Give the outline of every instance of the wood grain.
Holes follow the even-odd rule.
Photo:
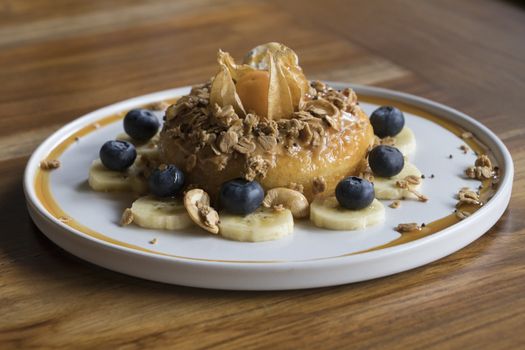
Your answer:
[[[319,2],[262,0],[247,2],[238,0],[148,1],[0,0],[0,211],[0,349],[36,348],[55,349],[150,348],[192,348],[196,349],[281,348],[508,349],[516,349],[525,344],[525,210],[525,132],[523,92],[525,88],[525,11],[513,2],[493,1],[326,0]],[[311,77],[384,86],[432,98],[473,115],[497,133],[511,150],[516,166],[514,190],[511,203],[503,217],[485,236],[455,254],[421,268],[385,278],[340,287],[286,292],[227,292],[171,286],[140,280],[104,270],[69,255],[44,238],[28,218],[21,183],[25,163],[32,150],[57,127],[89,111],[126,98],[158,90],[200,82],[215,72],[215,51],[222,47],[238,57],[255,45],[268,41],[282,41],[298,51],[304,70]]]

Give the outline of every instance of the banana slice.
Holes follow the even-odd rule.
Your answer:
[[[132,191],[132,177],[130,169],[124,172],[113,171],[105,168],[100,159],[96,159],[92,164],[90,168],[88,181],[91,188],[96,191],[106,192],[119,191]]]
[[[93,190],[101,192],[133,192],[143,194],[148,192],[148,185],[145,177],[139,175],[140,173],[140,169],[137,161],[128,169],[124,172],[113,171],[105,168],[100,159],[96,159],[92,164],[89,171],[88,183]]]
[[[343,208],[340,206],[335,196],[321,198],[316,198],[310,206],[310,219],[316,226],[334,230],[356,230],[379,224],[383,222],[385,218],[385,210],[383,204],[376,199],[366,208],[359,210],[351,210]]]
[[[116,140],[126,141],[132,143],[135,147],[138,155],[144,155],[151,159],[159,159],[159,150],[158,145],[160,137],[157,133],[153,138],[148,141],[144,142],[137,141],[133,139],[125,133],[121,133],[116,136]]]
[[[400,173],[390,178],[374,177],[374,185],[375,195],[377,199],[388,200],[411,198],[418,198],[413,193],[406,189],[398,187],[396,184],[397,181],[402,180],[409,176],[413,176],[417,178],[421,178],[421,173],[417,167],[411,163],[405,162],[404,167]],[[411,189],[418,191],[422,183],[409,185]]]
[[[293,233],[293,229],[294,223],[291,211],[287,209],[277,211],[273,209],[265,208],[261,208],[256,211],[246,216],[240,216],[224,213],[220,213],[219,234],[229,239],[240,241],[257,242],[275,240],[282,238]]]
[[[393,137],[394,141],[394,146],[399,149],[399,150],[404,156],[408,156],[414,153],[416,149],[416,139],[414,134],[412,130],[408,127],[404,127],[399,134]]]
[[[133,216],[133,222],[139,226],[152,229],[174,230],[183,229],[192,226],[193,223],[187,214],[186,210],[181,200],[172,198],[156,198],[152,196],[146,196],[138,199],[132,204],[131,209]]]

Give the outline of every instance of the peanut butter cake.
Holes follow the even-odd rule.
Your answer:
[[[374,142],[374,134],[368,118],[359,106],[354,92],[350,89],[337,91],[320,82],[308,82],[298,64],[297,54],[282,44],[273,43],[257,47],[246,56],[242,64],[236,64],[228,53],[220,51],[218,55],[219,71],[209,82],[195,87],[167,110],[165,123],[159,137],[162,162],[174,164],[185,171],[187,182],[206,190],[215,199],[221,184],[228,180],[240,177],[249,181],[258,180],[265,190],[287,186],[291,183],[301,186],[306,197],[311,200],[316,189],[316,179],[322,178],[327,192],[333,192],[341,178],[357,173],[370,145]]]
[[[194,226],[229,239],[254,242],[278,239],[293,234],[294,221],[308,218],[317,227],[335,230],[357,230],[384,222],[386,211],[380,200],[389,200],[391,209],[403,210],[402,200],[419,201],[424,206],[429,199],[421,190],[425,177],[407,157],[416,150],[416,136],[405,124],[404,112],[392,106],[380,106],[368,117],[359,105],[357,97],[352,89],[336,90],[321,82],[307,80],[299,64],[298,56],[289,48],[279,43],[268,43],[252,49],[238,65],[227,52],[218,51],[218,73],[207,82],[193,87],[190,92],[170,104],[158,103],[128,111],[124,119],[125,133],[101,146],[100,159],[94,160],[89,177],[90,186],[96,191],[130,191],[142,196],[123,212],[121,225],[133,224],[150,229],[178,230]],[[474,165],[465,171],[467,177],[484,181],[497,173],[487,156],[480,156]],[[460,203],[453,217],[457,220],[466,218],[472,211],[470,207],[477,198],[474,192],[463,189],[459,195]],[[391,228],[405,235],[426,234],[433,228],[432,224],[405,223]],[[165,109],[163,127],[154,112],[154,108]],[[472,139],[473,135],[464,134],[463,140]]]

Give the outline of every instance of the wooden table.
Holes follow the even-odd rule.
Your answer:
[[[289,348],[330,348],[515,349],[525,344],[525,113],[525,11],[518,2],[465,0],[417,1],[271,1],[153,0],[147,1],[1,0],[0,5],[0,195],[1,202],[0,271],[0,348],[91,348]],[[204,81],[216,71],[215,54],[220,47],[238,57],[255,45],[269,41],[280,41],[294,48],[300,55],[303,68],[309,77],[383,86],[421,95],[450,105],[476,117],[498,134],[512,152],[517,170],[512,201],[504,216],[485,236],[460,251],[429,265],[390,277],[340,287],[284,292],[233,292],[205,290],[166,285],[130,278],[81,261],[49,242],[31,222],[26,211],[21,178],[30,152],[48,135],[63,124],[91,110],[135,95]]]

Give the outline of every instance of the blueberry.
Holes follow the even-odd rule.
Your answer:
[[[145,109],[131,109],[126,115],[124,119],[124,129],[127,134],[134,139],[138,141],[146,141],[152,138],[157,132],[160,126],[160,123],[158,119],[152,111]]]
[[[105,167],[111,170],[118,171],[122,171],[128,168],[132,165],[136,158],[137,154],[134,145],[125,141],[118,140],[114,141],[108,141],[104,143],[100,150],[99,155],[102,162]]]
[[[405,122],[403,113],[398,109],[394,107],[390,106],[382,106],[375,110],[370,117],[370,121],[375,133],[378,137],[383,138],[389,136],[395,136],[403,129]]]
[[[180,193],[184,184],[184,176],[183,172],[174,165],[161,165],[152,172],[148,180],[149,189],[152,194],[158,197],[167,197],[174,196]]]
[[[254,181],[248,181],[244,179],[233,179],[235,180],[228,181],[222,184],[219,195],[220,203],[225,210],[233,214],[246,215],[255,211],[261,204],[264,198],[264,190],[258,182]]]
[[[403,155],[397,148],[385,145],[379,145],[372,149],[372,150],[369,154],[369,163],[370,167],[375,175],[382,177],[391,177],[396,175],[400,173],[404,166],[404,159]]]
[[[335,190],[336,197],[340,205],[346,209],[355,210],[359,210],[367,207],[371,204],[375,197],[375,193],[373,184],[366,180],[355,176],[351,176],[345,178],[338,183]]]

